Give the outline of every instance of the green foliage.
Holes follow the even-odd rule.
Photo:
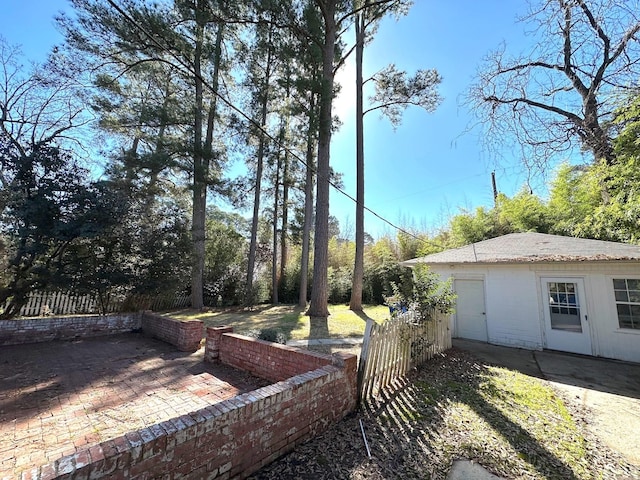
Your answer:
[[[258,330],[251,330],[240,333],[243,335],[261,340],[277,343],[281,344],[286,345],[288,338],[286,334],[279,329],[275,328],[265,328]]]
[[[209,218],[206,227],[206,234],[207,238],[205,256],[205,264],[204,287],[207,304],[213,306],[232,305],[240,303],[243,298],[243,290],[246,260],[248,246],[245,238],[230,223],[233,219],[229,218],[226,222],[221,219]]]
[[[613,126],[620,130],[614,142],[614,148],[616,155],[616,163],[608,167],[602,162],[591,167],[590,173],[602,187],[605,193],[605,198],[588,217],[587,224],[590,233],[596,238],[611,239],[634,243],[640,243],[640,95],[639,93],[616,111]]]
[[[300,279],[301,271],[301,256],[302,252],[301,245],[292,245],[288,250],[288,257],[285,270],[284,275],[280,280],[279,287],[279,298],[282,303],[294,304],[298,302],[299,298]],[[310,275],[307,282],[307,298],[310,293],[310,287],[312,280]]]
[[[401,258],[398,253],[401,248],[399,236],[397,243],[392,237],[383,237],[365,251],[365,265],[363,287],[363,299],[364,303],[380,304],[384,302],[384,297],[393,294],[393,289],[392,285],[403,281],[403,277],[409,273],[405,267],[401,267],[398,262]]]
[[[587,166],[576,167],[565,164],[561,166],[552,184],[551,197],[548,203],[549,216],[552,220],[552,233],[598,239],[636,243],[640,242],[640,143],[637,136],[640,131],[640,96],[617,111],[612,127],[620,130],[614,142],[616,162],[609,166],[603,161]]]
[[[436,89],[443,79],[435,69],[425,70],[418,70],[413,76],[409,77],[406,72],[397,70],[396,65],[392,64],[376,74],[373,78],[375,85],[375,94],[370,98],[373,106],[369,111],[380,109],[382,115],[388,118],[395,128],[401,124],[402,114],[408,105],[417,105],[429,112],[433,112],[442,100]]]
[[[347,265],[334,269],[331,265],[328,269],[328,295],[329,303],[335,304],[348,302],[351,294],[352,271],[352,267]]]
[[[428,321],[432,319],[435,310],[445,314],[452,314],[455,301],[455,295],[452,290],[451,278],[443,282],[438,275],[430,270],[427,265],[417,264],[413,270],[413,277],[409,278],[402,284],[393,286],[394,294],[384,299],[386,304],[393,309],[394,314],[409,310],[415,312],[419,321]]]
[[[496,209],[498,213],[499,223],[505,231],[510,230],[514,232],[531,232],[548,233],[551,225],[547,207],[541,199],[524,188],[513,197],[509,198],[501,193],[498,197]]]
[[[7,269],[3,277],[4,281],[0,286],[0,306],[10,301],[2,315],[6,317],[16,316],[32,291],[63,286],[69,281],[69,266],[75,262],[75,247],[97,238],[116,224],[122,212],[123,203],[104,185],[86,182],[87,172],[77,166],[68,153],[52,145],[36,144],[19,150],[0,140],[0,154],[4,178],[8,186],[2,189],[0,223],[6,244]]]
[[[66,283],[59,288],[72,289],[76,293],[96,295],[104,309],[111,299],[142,295],[146,297],[162,295],[169,296],[184,292],[188,281],[190,243],[189,238],[188,221],[171,198],[157,198],[144,189],[132,184],[127,184],[114,177],[102,184],[121,205],[117,221],[92,239],[72,244],[69,251],[72,258],[66,266]]]
[[[451,245],[456,247],[503,235],[508,233],[512,233],[510,226],[501,219],[498,210],[494,209],[488,209],[484,207],[478,207],[474,213],[464,212],[453,217],[450,222]]]
[[[627,102],[619,108],[614,114],[613,126],[620,131],[614,142],[614,149],[618,161],[623,160],[627,160],[634,157],[637,158],[640,156],[640,93],[636,92],[635,97],[629,98]]]
[[[602,201],[598,179],[589,173],[589,168],[573,166],[563,163],[559,168],[555,178],[552,182],[550,198],[548,204],[549,216],[552,221],[551,233],[573,236],[580,231],[584,231],[584,221]]]
[[[329,257],[328,266],[334,269],[338,269],[346,265],[352,264],[355,256],[355,243],[347,240],[340,239],[336,236],[334,236],[329,240],[328,249],[328,253]]]
[[[424,244],[428,242],[428,238],[425,234],[415,233],[411,235],[404,232],[399,232],[397,236],[398,250],[398,256],[401,261],[407,260],[421,256],[420,252]]]

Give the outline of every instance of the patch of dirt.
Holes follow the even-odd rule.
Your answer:
[[[596,478],[613,479],[640,478],[640,470],[603,445],[586,427],[590,413],[579,404],[557,392],[576,424],[579,438],[575,442],[583,452],[579,458],[583,473],[574,474],[575,468],[551,454],[549,448],[529,434],[525,428],[512,422],[497,409],[486,417],[498,415],[507,427],[478,440],[472,421],[459,406],[474,399],[464,397],[476,395],[478,378],[487,370],[472,354],[454,348],[423,366],[404,381],[396,383],[393,390],[385,393],[314,439],[299,446],[294,450],[250,477],[255,480],[296,479],[445,479],[453,461],[459,458],[472,458],[492,472],[505,478],[520,479],[566,478],[575,480]],[[536,417],[534,412],[528,421],[547,424],[551,419]],[[364,428],[371,454],[368,458],[360,426]],[[336,351],[335,347],[320,347],[326,354]]]

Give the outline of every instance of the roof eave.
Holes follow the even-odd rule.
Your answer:
[[[415,261],[411,260],[400,262],[400,266],[413,267],[418,264],[433,265],[485,265],[508,264],[536,264],[583,263],[587,262],[594,263],[640,263],[640,258],[626,257],[613,257],[609,258],[595,257],[567,257],[555,259],[553,258],[541,258],[519,257],[521,258],[509,259],[482,260],[459,261],[432,261],[420,259]]]

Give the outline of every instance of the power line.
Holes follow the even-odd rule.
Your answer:
[[[113,7],[122,17],[142,33],[162,51],[178,63],[178,66],[170,62],[171,66],[184,68],[191,75],[197,78],[214,95],[226,105],[255,127],[278,146],[286,151],[307,168],[311,169],[317,176],[317,171],[312,167],[293,150],[279,141],[257,122],[214,89],[204,77],[196,72],[183,59],[157,40],[157,38],[150,33],[113,0],[107,0],[107,3]],[[363,205],[363,209],[398,231],[416,239],[421,242],[445,249],[446,247],[420,237],[404,229],[385,218],[365,205]],[[357,199],[350,195],[336,184],[329,178],[327,181],[335,190],[356,204],[358,204]]]

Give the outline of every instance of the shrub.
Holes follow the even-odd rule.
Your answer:
[[[329,286],[328,298],[330,303],[335,304],[344,303],[349,301],[351,295],[352,277],[352,272],[351,267],[342,267],[336,270],[329,266],[328,273],[328,288]]]
[[[393,314],[408,310],[414,311],[419,321],[427,321],[432,319],[435,310],[445,314],[453,313],[453,309],[456,296],[452,290],[451,279],[443,281],[425,265],[415,265],[413,277],[404,282],[400,286],[393,284],[393,295],[385,298],[385,304],[389,306]]]
[[[286,344],[288,339],[286,334],[279,330],[274,328],[266,328],[258,330],[250,330],[241,334],[249,337],[276,343],[282,344]]]

